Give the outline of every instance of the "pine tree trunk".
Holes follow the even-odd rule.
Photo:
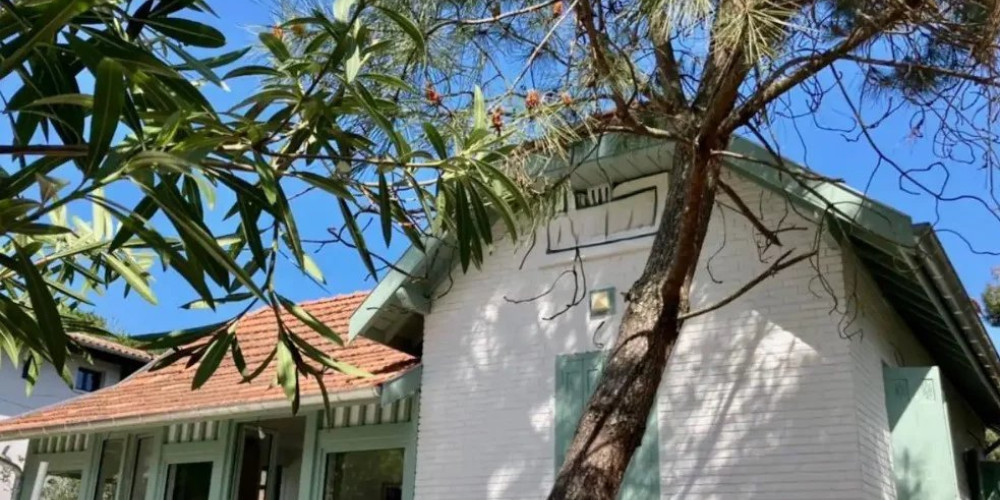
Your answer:
[[[554,499],[615,499],[630,459],[641,441],[667,361],[676,343],[682,325],[678,315],[688,310],[688,293],[708,227],[721,163],[711,152],[727,145],[728,137],[700,138],[693,139],[694,146],[677,144],[662,217],[643,273],[627,294],[627,305],[615,342],[608,355],[601,378],[585,410],[549,497]]]

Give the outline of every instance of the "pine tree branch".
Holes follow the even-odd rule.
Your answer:
[[[664,104],[668,113],[673,113],[688,106],[683,89],[680,70],[671,40],[668,38],[662,42],[657,44],[654,48],[657,71],[664,93]]]
[[[733,202],[745,218],[749,220],[752,225],[767,239],[776,246],[783,246],[777,234],[766,226],[753,212],[750,208],[735,191],[735,190],[721,179],[718,182],[719,187]]]
[[[992,78],[975,75],[967,72],[958,71],[938,66],[934,66],[916,63],[906,62],[857,56],[849,54],[843,57],[843,59],[865,64],[889,67],[900,70],[907,71],[926,71],[934,73],[941,76],[959,79],[971,82],[979,85],[991,87],[1000,87],[1000,78]]]
[[[532,5],[519,9],[499,14],[491,17],[474,19],[467,19],[449,20],[441,22],[431,27],[427,33],[428,37],[442,28],[451,25],[455,25],[472,26],[493,23],[505,19],[537,11],[563,1],[564,0],[550,0],[542,3]]]
[[[833,48],[820,52],[814,56],[806,59],[789,75],[783,76],[784,70],[778,70],[758,88],[758,90],[733,111],[720,125],[720,130],[726,133],[730,133],[746,123],[776,99],[799,84],[847,55],[856,48],[869,41],[875,36],[902,19],[910,7],[901,2],[897,2],[897,8],[888,9],[884,15],[867,23],[863,23]]]
[[[705,308],[679,315],[678,317],[679,321],[685,321],[708,313],[717,310],[734,301],[754,288],[762,282],[775,275],[781,271],[810,258],[818,254],[816,250],[787,260],[793,251],[792,249],[783,254],[770,266],[761,273],[725,298]]]

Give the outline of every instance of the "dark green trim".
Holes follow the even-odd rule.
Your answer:
[[[600,378],[606,354],[600,351],[558,355],[555,365],[554,454],[554,466],[557,472],[562,465],[588,401]],[[641,444],[632,456],[619,491],[618,500],[640,500],[660,497],[659,439],[657,406],[655,402],[648,417]]]
[[[381,387],[380,404],[384,406],[390,404],[414,394],[419,390],[422,378],[422,366],[418,365],[397,378],[384,383]]]

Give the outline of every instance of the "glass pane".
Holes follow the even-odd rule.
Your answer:
[[[82,473],[79,471],[71,471],[67,472],[49,472],[46,477],[41,496],[41,500],[77,500],[79,496],[81,488]]]
[[[195,463],[174,464],[169,467],[166,500],[207,500],[211,484],[212,462]]]
[[[136,454],[132,488],[129,496],[129,500],[145,500],[151,472],[150,468],[152,459],[152,454],[154,441],[152,437],[145,437],[138,440]]]
[[[334,453],[328,454],[327,459],[323,500],[399,500],[402,496],[401,491],[404,453],[403,449],[388,449]]]
[[[270,466],[273,442],[273,434],[267,432],[255,427],[244,427],[242,445],[238,452],[242,454],[238,459],[239,465],[237,481],[234,490],[234,500],[265,500],[268,488],[268,473]]]
[[[124,444],[123,439],[112,439],[104,442],[100,464],[96,495],[93,497],[97,500],[114,500],[117,487],[120,480],[120,473]]]

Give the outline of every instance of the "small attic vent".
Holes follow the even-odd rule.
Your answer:
[[[611,185],[607,183],[591,187],[585,190],[575,191],[576,208],[579,209],[595,206],[607,203],[611,201]]]

